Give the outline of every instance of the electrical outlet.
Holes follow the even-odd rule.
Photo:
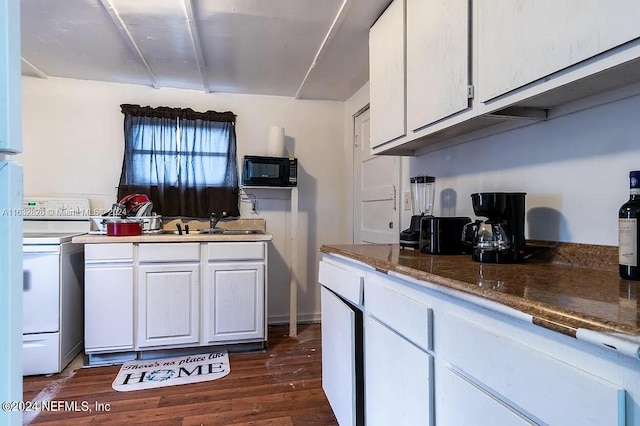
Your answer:
[[[405,192],[404,195],[404,210],[406,211],[411,210],[411,199],[410,192]]]

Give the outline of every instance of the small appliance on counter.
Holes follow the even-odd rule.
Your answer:
[[[413,215],[411,218],[410,227],[400,232],[399,245],[403,248],[408,248],[419,249],[420,233],[421,221],[424,216],[432,216],[434,204],[435,190],[435,176],[420,175],[410,178],[412,210]]]
[[[473,223],[469,223],[464,226],[463,233],[464,242],[472,248],[472,257],[474,261],[486,263],[512,263],[519,262],[525,259],[525,252],[526,246],[524,233],[525,219],[525,193],[517,192],[510,193],[504,192],[487,192],[471,194],[473,209],[476,215],[488,219],[484,221],[477,220]]]
[[[470,252],[469,247],[462,242],[463,228],[472,221],[469,217],[443,217],[423,216],[421,219],[419,245],[420,251],[424,253],[449,255],[458,254],[465,254]]]

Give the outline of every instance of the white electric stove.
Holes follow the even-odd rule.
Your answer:
[[[90,205],[88,199],[52,198],[47,197],[35,198],[25,197],[23,204],[23,359],[23,375],[49,374],[61,372],[83,349],[84,287],[84,245],[71,243],[73,236],[87,233],[90,228]]]

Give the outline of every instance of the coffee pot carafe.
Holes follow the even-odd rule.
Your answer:
[[[479,220],[468,224],[463,228],[462,240],[468,245],[472,247],[472,258],[476,261],[486,263],[512,263],[522,261],[525,254],[524,224],[525,220],[525,193],[488,192],[490,193],[477,193],[471,195],[473,208],[476,215],[488,218],[484,221]]]

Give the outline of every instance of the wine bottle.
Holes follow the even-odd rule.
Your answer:
[[[630,197],[628,201],[622,205],[619,211],[619,272],[621,279],[640,280],[640,268],[638,264],[640,247],[639,229],[638,222],[640,218],[640,171],[630,171]]]

